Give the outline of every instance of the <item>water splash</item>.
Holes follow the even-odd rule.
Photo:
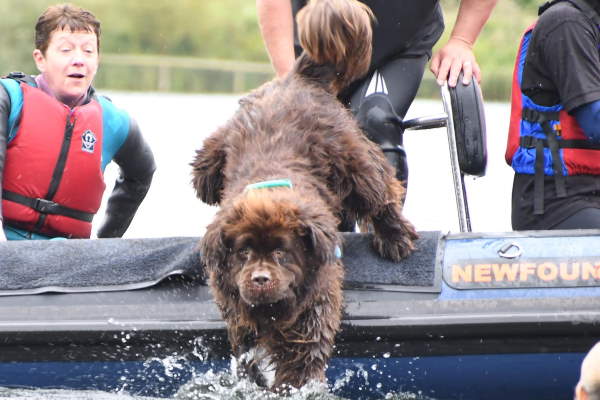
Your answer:
[[[379,359],[374,355],[368,359],[356,360],[348,360],[348,364],[330,375],[329,384],[313,382],[284,396],[267,391],[247,379],[240,379],[235,372],[235,364],[232,360],[228,363],[217,353],[212,353],[213,343],[218,337],[202,336],[194,339],[188,339],[186,349],[191,351],[178,350],[165,357],[152,357],[136,364],[124,362],[111,369],[115,374],[116,383],[112,388],[112,393],[85,389],[101,389],[95,386],[80,387],[83,390],[10,389],[0,390],[0,399],[98,400],[138,400],[155,399],[141,395],[182,400],[340,400],[346,399],[411,400],[424,400],[429,399],[420,393],[406,393],[392,390],[404,388],[402,384],[389,374],[388,364],[396,362],[389,352],[379,353]],[[137,333],[127,328],[115,334],[115,339],[122,343],[121,348],[125,348]],[[412,363],[419,361],[419,356],[408,360],[408,368],[402,368],[403,373],[409,381],[414,381],[414,372],[420,368]],[[157,349],[161,347],[160,343],[147,344]],[[112,320],[113,324],[118,325],[118,321]]]
[[[0,387],[0,399],[38,400],[40,399],[49,400],[159,400],[159,398],[134,396],[122,393],[110,393],[90,390],[86,391],[81,391],[54,389],[12,389]]]
[[[319,382],[311,382],[299,389],[292,389],[291,393],[287,395],[282,395],[270,392],[258,386],[247,379],[239,379],[229,371],[220,371],[216,372],[212,370],[208,372],[195,377],[192,381],[182,387],[173,398],[177,400],[278,400],[344,400],[330,393],[327,385]]]

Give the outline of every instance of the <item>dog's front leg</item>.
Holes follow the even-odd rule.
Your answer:
[[[282,334],[285,339],[271,349],[276,367],[275,382],[271,389],[275,390],[284,390],[292,387],[299,388],[313,380],[325,382],[325,371],[332,352],[336,334],[339,330],[341,318],[341,306],[342,302],[341,279],[332,281],[331,286],[322,289],[324,293],[319,298],[298,320],[294,326]]]
[[[266,376],[264,369],[265,354],[264,350],[258,347],[254,335],[250,334],[247,330],[240,327],[234,327],[228,329],[229,340],[232,345],[233,354],[235,358],[236,367],[235,370],[236,375],[241,378],[247,378],[259,386],[267,388],[273,383],[273,379]]]
[[[272,390],[282,392],[288,391],[292,388],[300,388],[310,381],[315,380],[325,382],[325,372],[331,348],[323,348],[323,345],[319,343],[311,343],[309,344],[289,344],[289,347],[284,354],[279,356],[278,359],[274,383],[271,388]]]
[[[369,218],[373,227],[373,245],[375,249],[381,256],[395,261],[399,261],[409,255],[415,248],[414,241],[419,237],[414,227],[402,214],[402,201],[405,192],[399,181],[391,174],[385,175],[383,182],[381,203],[374,207],[373,212]]]
[[[405,219],[401,212],[401,207],[399,203],[388,203],[379,210],[379,212],[370,217],[374,230],[373,241],[373,245],[375,249],[381,256],[395,261],[399,261],[409,255],[415,248],[414,242],[418,237],[417,233],[411,223]]]
[[[358,216],[359,220],[372,224],[374,232],[373,245],[376,251],[383,257],[396,261],[406,257],[415,249],[414,242],[418,237],[417,233],[413,226],[402,214],[402,205],[405,191],[399,181],[395,178],[393,170],[381,152],[372,145],[370,150],[361,153],[357,151],[354,155],[354,162],[363,167],[357,169],[348,177],[352,183],[352,190],[350,194],[344,201],[344,206]]]

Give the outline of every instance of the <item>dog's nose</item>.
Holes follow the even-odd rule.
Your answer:
[[[260,271],[254,271],[251,276],[253,283],[259,286],[262,286],[268,283],[271,279],[270,273],[268,271],[262,270],[258,270]]]

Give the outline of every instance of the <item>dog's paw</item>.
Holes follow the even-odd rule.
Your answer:
[[[400,234],[394,235],[386,235],[385,237],[375,234],[373,237],[373,246],[380,256],[397,262],[411,254],[416,249],[415,240],[418,239],[418,235],[411,224],[405,224]]]

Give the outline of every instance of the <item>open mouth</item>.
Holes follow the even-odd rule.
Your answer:
[[[68,77],[73,78],[80,79],[85,77],[85,75],[80,73],[71,73],[73,74],[69,74]]]

